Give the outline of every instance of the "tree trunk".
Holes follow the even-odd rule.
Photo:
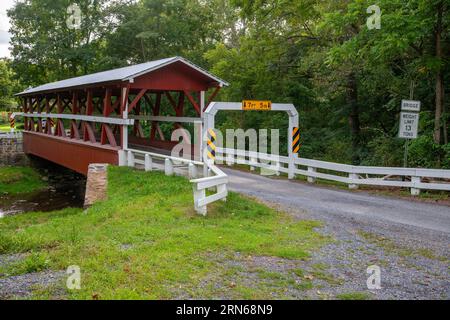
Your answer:
[[[441,143],[441,120],[443,111],[444,99],[444,90],[442,68],[440,65],[436,75],[435,106],[434,135],[434,141],[437,145]],[[438,3],[437,12],[437,21],[435,31],[435,50],[436,58],[442,63],[442,47],[441,43],[442,25],[443,5],[442,1]]]
[[[348,75],[347,80],[347,87],[346,96],[347,104],[350,110],[349,119],[349,124],[351,132],[352,144],[352,160],[353,164],[360,164],[360,156],[359,152],[360,142],[360,125],[359,112],[357,90],[357,83],[356,78],[353,72]]]
[[[444,116],[443,120],[443,129],[444,143],[445,145],[449,143],[448,136],[448,132],[447,128],[448,124],[448,115],[446,113],[445,104],[443,104],[443,112]],[[443,94],[445,97],[445,92]]]

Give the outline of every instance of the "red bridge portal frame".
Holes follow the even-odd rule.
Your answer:
[[[59,164],[86,175],[89,163],[105,163],[118,164],[118,151],[127,148],[129,143],[135,149],[155,148],[159,150],[169,150],[179,141],[171,141],[171,137],[166,137],[169,128],[166,123],[162,129],[161,122],[169,122],[172,129],[181,128],[184,122],[192,122],[203,123],[203,112],[219,91],[227,83],[181,57],[173,57],[56,82],[29,89],[18,94],[22,99],[24,122],[23,140],[25,153],[32,154]],[[205,93],[211,88],[210,98],[205,102]],[[193,152],[201,161],[201,151]]]

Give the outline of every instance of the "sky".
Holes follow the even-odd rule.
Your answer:
[[[12,7],[13,7],[15,0],[0,0],[0,57],[10,57],[10,53],[8,48],[9,46],[9,40],[10,36],[8,32],[10,26],[6,11]]]

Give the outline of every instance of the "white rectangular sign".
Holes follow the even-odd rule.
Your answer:
[[[421,103],[420,101],[408,100],[402,100],[401,105],[401,110],[404,111],[412,111],[419,112],[421,107]]]
[[[407,112],[402,112],[401,111],[400,116],[399,137],[402,138],[413,139],[417,138],[418,125],[419,119],[419,114],[415,113]]]

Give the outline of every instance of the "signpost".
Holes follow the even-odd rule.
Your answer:
[[[399,130],[399,137],[406,139],[405,143],[404,162],[404,167],[407,167],[407,163],[408,149],[409,140],[418,138],[417,137],[419,118],[419,114],[421,105],[421,101],[407,100],[402,100],[401,104],[401,108]]]

